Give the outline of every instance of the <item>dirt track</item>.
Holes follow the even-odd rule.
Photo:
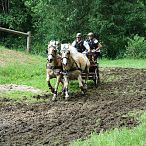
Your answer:
[[[65,101],[60,99],[56,102],[52,102],[50,101],[38,104],[34,104],[14,103],[0,98],[0,145],[4,146],[8,145],[8,146],[12,145],[19,146],[30,145],[39,146],[44,145],[48,146],[55,145],[68,145],[68,143],[76,139],[80,138],[84,138],[94,131],[98,132],[104,130],[115,127],[127,126],[130,127],[138,124],[134,118],[125,116],[127,112],[131,111],[135,109],[145,109],[146,105],[146,70],[142,69],[114,69],[107,68],[109,69],[101,69],[101,85],[97,89],[90,85],[89,89],[86,96],[83,96],[78,93],[71,95],[70,101]]]

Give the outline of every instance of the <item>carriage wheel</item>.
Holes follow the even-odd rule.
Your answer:
[[[100,83],[99,71],[98,66],[95,70],[95,80],[94,78],[95,87],[98,87]]]

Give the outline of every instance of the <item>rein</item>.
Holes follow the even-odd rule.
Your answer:
[[[52,66],[54,65],[50,66],[49,67],[46,63],[46,69],[62,69],[62,66]]]
[[[52,55],[52,57],[56,57],[52,54],[47,54],[49,55],[47,56]]]

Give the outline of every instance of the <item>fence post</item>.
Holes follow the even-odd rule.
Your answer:
[[[27,52],[29,52],[31,51],[31,32],[29,32],[31,31],[27,32],[27,50],[26,48]]]
[[[31,51],[31,32],[29,31],[26,33],[22,32],[9,29],[1,27],[0,26],[0,31],[8,32],[11,33],[20,35],[24,35],[27,36],[27,46],[26,50],[27,52]]]

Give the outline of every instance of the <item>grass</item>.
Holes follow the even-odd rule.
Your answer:
[[[0,47],[0,84],[13,84],[33,86],[33,87],[41,89],[43,91],[47,91],[48,89],[47,84],[45,78],[45,70],[46,58],[44,58],[40,56],[33,55],[18,51],[13,50],[9,50],[3,47]],[[1,97],[6,97],[11,99],[20,100],[20,98],[24,99],[23,97],[24,95],[27,96],[27,101],[31,101],[30,98],[35,94],[30,92],[24,91],[7,91],[9,92],[5,92],[1,93]]]
[[[140,125],[131,129],[125,127],[125,128],[118,129],[116,128],[108,131],[102,132],[98,133],[100,134],[94,133],[93,133],[85,140],[78,140],[70,144],[70,146],[146,146],[146,112],[144,112],[139,118],[139,119],[141,123]],[[136,114],[135,115],[136,117]]]
[[[21,52],[9,50],[2,48],[0,50],[0,63],[1,61],[0,68],[0,84],[7,84],[12,83],[19,84],[23,84],[31,86],[42,89],[43,90],[47,90],[47,85],[43,83],[47,82],[45,80],[45,67],[46,59],[40,56],[36,56],[28,54]]]
[[[40,62],[39,64],[17,64],[13,63],[3,67],[0,67],[0,69],[1,79],[0,84],[7,84],[11,83],[27,85],[42,89],[43,90],[47,89],[47,85],[45,79],[45,64],[44,64]]]
[[[100,67],[115,67],[130,68],[140,68],[138,69],[142,68],[146,68],[146,59],[130,59],[124,58],[126,59],[121,59],[113,60],[103,59],[99,60]]]

